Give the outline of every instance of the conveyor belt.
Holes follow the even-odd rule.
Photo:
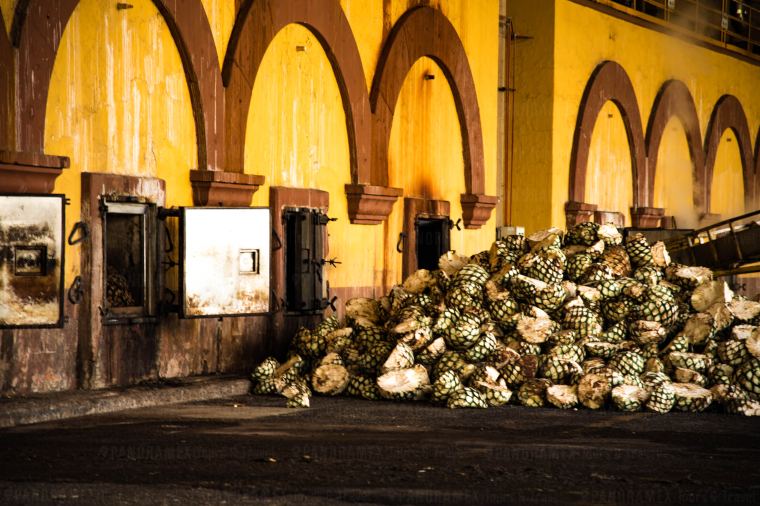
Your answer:
[[[722,276],[760,272],[760,209],[749,213],[731,218],[700,229],[626,229],[626,235],[633,233],[642,233],[650,243],[657,241],[664,241],[673,261],[684,264],[702,266],[714,269],[716,276]]]

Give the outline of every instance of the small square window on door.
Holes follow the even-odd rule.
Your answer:
[[[440,256],[450,250],[450,235],[449,222],[448,218],[424,218],[418,217],[415,221],[417,269],[423,269],[434,270],[438,268],[438,263]]]
[[[148,316],[154,314],[155,250],[156,209],[154,205],[141,203],[105,201],[102,206],[103,220],[105,311],[109,319],[117,319],[121,317]]]
[[[325,251],[326,226],[329,221],[328,216],[318,210],[310,209],[297,208],[293,209],[285,209],[283,213],[283,222],[285,245],[285,307],[288,312],[318,312],[324,310],[327,293],[326,284],[323,275],[323,270]]]

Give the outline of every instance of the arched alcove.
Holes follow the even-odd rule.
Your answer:
[[[705,158],[705,201],[707,209],[713,209],[711,201],[711,192],[714,187],[713,180],[719,147],[722,143],[726,130],[731,130],[737,147],[741,163],[741,171],[743,182],[744,207],[751,210],[757,202],[755,173],[754,175],[751,142],[747,120],[743,107],[737,98],[731,95],[724,95],[719,99],[714,108],[710,120],[704,142]]]
[[[695,185],[693,165],[694,165],[692,150],[682,122],[678,117],[672,116],[667,122],[659,135],[660,139],[656,156],[658,160],[653,183],[653,207],[664,209],[664,214],[675,217],[677,228],[697,228],[699,224],[699,216],[702,211],[695,203]]]
[[[631,223],[630,209],[633,204],[633,189],[631,175],[631,157],[624,119],[618,108],[611,100],[602,106],[590,138],[588,159],[586,171],[584,196],[588,201],[598,205],[598,210],[623,213],[626,225]]]
[[[660,147],[664,136],[669,132],[668,128],[674,128],[671,118],[676,118],[680,122],[681,128],[677,130],[684,133],[687,144],[688,153],[691,160],[691,170],[693,183],[689,185],[692,189],[693,194],[692,205],[696,207],[698,212],[705,212],[704,182],[706,178],[705,169],[705,155],[702,148],[700,124],[693,98],[687,87],[683,82],[676,80],[669,80],[662,85],[655,99],[647,128],[646,143],[647,147],[648,187],[653,188],[657,179],[660,157]],[[668,148],[668,153],[674,153]],[[674,172],[673,177],[679,177]],[[684,210],[679,210],[680,215]]]
[[[644,206],[647,200],[645,169],[646,157],[645,144],[639,106],[633,86],[626,72],[617,62],[605,61],[596,67],[589,80],[583,94],[577,119],[571,156],[569,187],[569,202],[587,203],[585,193],[588,161],[592,134],[600,112],[607,102],[611,101],[619,110],[625,129],[629,146],[631,165],[631,178],[633,189],[633,206]]]

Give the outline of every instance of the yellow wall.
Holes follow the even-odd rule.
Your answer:
[[[674,216],[677,228],[697,228],[699,224],[699,218],[694,204],[693,193],[694,188],[693,179],[693,168],[685,131],[680,121],[675,117],[670,119],[665,129],[659,149],[658,160],[658,167],[655,175],[654,194],[653,202],[655,207],[667,209],[668,215]]]
[[[514,134],[512,165],[512,186],[510,190],[512,205],[512,225],[524,226],[527,232],[547,227],[552,221],[552,203],[564,197],[553,195],[552,172],[552,140],[554,136],[552,117],[555,89],[554,74],[553,34],[554,16],[553,9],[538,9],[534,0],[515,0],[507,2],[508,15],[512,20],[515,33],[533,38],[521,40],[513,45],[514,73],[514,110],[513,114]],[[563,128],[574,128],[571,124]],[[562,85],[556,92],[561,93]]]
[[[5,24],[6,33],[10,33],[11,28],[12,24],[12,20],[15,7],[17,0],[0,0],[0,10],[2,13]]]
[[[547,1],[543,10],[535,9],[535,3],[528,0],[513,0],[511,9],[516,31],[535,39],[516,43],[516,98],[530,103],[515,107],[515,191],[524,191],[528,196],[551,194],[550,205],[542,199],[537,200],[540,207],[531,217],[536,201],[515,199],[514,221],[530,230],[551,225],[565,226],[564,204],[567,200],[570,157],[576,120],[583,91],[594,68],[604,60],[615,60],[626,70],[634,86],[645,129],[656,93],[668,79],[679,79],[687,85],[695,100],[703,139],[713,107],[722,94],[733,94],[744,106],[753,140],[760,124],[760,68],[737,59],[617,18],[568,0]],[[627,192],[619,191],[619,181],[622,160],[630,160],[625,131],[612,126],[607,142],[595,138],[589,173],[602,170],[606,175],[601,182],[589,184],[585,202],[614,206],[616,211],[627,212],[630,202]],[[683,177],[686,141],[667,133],[660,149],[659,167]],[[691,198],[691,192],[668,192],[659,185],[655,190],[655,201],[671,203],[665,213],[681,215],[684,223],[695,223],[696,214],[687,212]],[[551,160],[536,163],[537,136],[546,136],[546,130],[538,128],[548,113],[552,117]],[[545,86],[544,63],[553,61],[553,90],[546,105],[538,106],[530,93]],[[719,203],[734,199],[735,187],[718,183],[714,185],[713,198]],[[617,123],[616,111],[610,106],[598,117],[598,122]],[[733,171],[734,177],[741,172],[726,159],[718,159],[721,168],[715,172]],[[537,169],[551,173],[551,190],[547,190],[545,178],[532,176]],[[600,166],[593,166],[593,156],[601,157],[598,163],[616,166],[610,173]],[[545,28],[546,22],[536,18],[553,18],[553,30]],[[522,114],[520,107],[539,117],[528,119]],[[604,126],[597,126],[594,136],[604,136]],[[609,186],[615,187],[615,193],[605,192]],[[610,120],[606,114],[611,108],[613,116]],[[523,147],[529,154],[518,154]],[[546,100],[545,91],[540,98]]]
[[[554,225],[564,223],[562,204],[567,198],[568,173],[573,131],[568,125],[574,125],[584,87],[593,69],[603,60],[616,60],[627,72],[633,84],[641,112],[642,125],[646,126],[655,96],[662,84],[669,79],[679,79],[686,84],[695,100],[703,140],[714,104],[723,94],[734,94],[742,104],[749,120],[750,132],[756,133],[760,124],[760,96],[756,91],[760,86],[760,68],[737,59],[619,19],[567,0],[556,0],[555,57],[555,88],[554,119],[555,131],[553,157],[555,198],[552,213]],[[677,166],[687,154],[685,140],[677,141],[681,147],[671,147],[675,137],[667,134],[660,149],[659,168]],[[718,203],[730,201],[742,203],[742,194],[735,194],[736,187],[718,181],[713,186],[713,197]],[[619,160],[626,158],[629,147],[623,130],[609,140],[609,157]],[[673,191],[668,195],[673,209],[667,208],[665,214],[682,213],[692,200],[690,191]],[[716,175],[730,170],[733,175],[723,181],[741,177],[741,166],[719,156],[716,165]],[[597,203],[604,199],[602,192],[586,195],[586,202]],[[620,212],[629,205],[621,196],[616,202]],[[732,211],[743,212],[743,205],[738,204]],[[696,216],[692,214],[684,221],[694,223]],[[597,121],[606,121],[604,114]]]
[[[593,131],[589,152],[585,194],[597,197],[593,202],[597,204],[600,211],[615,211],[624,213],[626,224],[630,224],[630,208],[633,203],[633,183],[631,175],[631,158],[626,142],[623,149],[618,149],[617,142],[621,139],[626,139],[626,133],[620,110],[611,102],[607,102],[601,110]]]
[[[744,187],[742,175],[741,162],[736,137],[730,129],[723,134],[718,150],[711,189],[711,213],[720,214],[722,219],[726,219],[744,213]]]
[[[55,64],[47,107],[45,151],[69,156],[72,164],[57,181],[55,191],[67,194],[73,204],[67,208],[68,228],[79,219],[80,172],[89,171],[160,177],[167,181],[167,206],[193,204],[188,172],[197,166],[197,150],[191,104],[181,61],[166,23],[150,0],[134,0],[132,9],[120,10],[101,0],[81,0],[65,30]],[[401,281],[400,255],[395,251],[404,201],[400,198],[389,221],[379,226],[349,225],[344,187],[350,180],[350,160],[343,107],[331,66],[316,37],[301,25],[291,25],[282,30],[268,50],[254,85],[246,138],[245,172],[266,175],[266,184],[253,196],[252,205],[267,206],[269,185],[319,188],[330,192],[330,215],[339,219],[330,225],[330,255],[345,263],[327,270],[331,286],[380,286]],[[452,94],[442,73],[431,60],[423,60],[414,67],[400,96],[389,155],[392,184],[406,188],[407,194],[420,195],[423,185],[432,185],[431,197],[450,201],[454,220],[461,216],[460,194],[465,192],[460,134]],[[479,1],[476,9],[466,0],[413,1],[343,0],[341,4],[356,38],[369,90],[384,39],[397,19],[412,6],[427,4],[439,9],[449,18],[462,40],[470,60],[480,106],[486,169],[486,194],[496,195],[496,151],[498,31],[498,0]],[[235,17],[233,1],[202,0],[222,64]],[[495,217],[479,230],[453,233],[452,247],[468,255],[488,247],[494,236]],[[67,251],[67,285],[79,269],[78,248]],[[437,79],[420,88],[422,72],[435,71]],[[13,10],[12,0],[0,0],[4,15]]]
[[[292,24],[281,31],[267,51],[254,86],[246,133],[245,172],[265,175],[268,182],[254,195],[253,205],[268,206],[268,185],[317,188],[330,192],[330,215],[339,219],[328,226],[330,255],[344,262],[337,267],[328,267],[328,278],[332,287],[353,287],[386,286],[401,281],[401,255],[396,250],[396,242],[402,229],[403,199],[399,199],[386,223],[376,226],[349,225],[344,187],[350,181],[350,162],[344,112],[338,88],[329,62],[316,37],[303,27]],[[461,136],[452,93],[441,70],[431,59],[420,59],[407,76],[395,112],[389,149],[390,185],[403,188],[407,196],[421,196],[450,201],[452,218],[461,218],[460,194],[465,192]],[[479,9],[468,9],[465,1],[432,2],[432,6],[441,9],[455,27],[469,55],[480,104],[486,168],[486,193],[493,196],[496,191],[496,99],[498,46],[498,1],[481,2]],[[385,35],[390,28],[407,9],[421,2],[390,2],[384,15],[382,1],[343,0],[342,5],[356,38],[369,90]],[[488,248],[494,237],[495,217],[479,230],[452,233],[452,248],[470,254]],[[424,73],[435,73],[436,80],[423,81]],[[305,51],[297,51],[295,46],[303,46]]]
[[[167,205],[192,205],[192,197],[187,172],[196,166],[196,141],[191,103],[180,58],[168,28],[151,0],[134,0],[132,9],[118,10],[102,0],[82,0],[75,10],[64,32],[57,55],[50,86],[45,129],[45,152],[70,156],[71,164],[56,181],[55,191],[66,194],[72,201],[67,208],[67,229],[79,220],[81,172],[99,172],[164,178],[167,183]],[[66,247],[66,284],[79,272],[79,247]]]

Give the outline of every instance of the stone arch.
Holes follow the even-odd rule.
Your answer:
[[[716,159],[721,137],[725,130],[731,129],[736,137],[742,165],[744,192],[745,208],[752,209],[755,203],[756,193],[751,140],[747,119],[743,107],[737,98],[731,95],[723,95],[717,102],[712,112],[704,142],[705,160],[705,175],[704,184],[701,190],[705,196],[705,209],[709,211],[711,202],[711,189]]]
[[[466,193],[480,195],[485,192],[483,143],[479,108],[473,76],[463,44],[456,31],[447,18],[437,10],[429,7],[418,7],[406,12],[399,20],[390,33],[379,59],[370,97],[373,114],[373,173],[375,184],[388,185],[388,147],[392,122],[396,104],[405,78],[414,63],[421,57],[429,57],[437,63],[445,75],[452,92],[460,123],[464,160]]]
[[[620,65],[613,61],[604,61],[596,67],[590,77],[582,97],[576,124],[571,155],[569,186],[569,202],[583,203],[585,196],[585,186],[588,160],[591,140],[598,114],[607,101],[612,101],[620,111],[626,131],[629,144],[632,169],[634,207],[645,207],[650,198],[647,194],[646,159],[645,142],[638,103],[633,86],[628,75]]]
[[[10,39],[5,29],[5,24],[2,11],[0,9],[0,53],[0,150],[12,150],[14,146],[13,137],[13,119],[14,75],[13,50]]]
[[[757,202],[760,197],[760,128],[758,128],[758,132],[756,137],[755,146],[755,160],[754,177],[755,199],[755,203],[756,205],[760,204]]]
[[[207,17],[200,0],[180,3],[166,0],[153,0],[169,29],[181,58],[190,95],[195,120],[199,168],[212,168],[221,167],[224,153],[223,132],[224,96],[215,45]],[[19,81],[17,138],[20,150],[42,153],[44,146],[44,131],[47,97],[57,50],[65,28],[79,0],[20,0],[17,4],[11,31],[13,45],[19,49],[18,68]],[[0,40],[0,57],[4,51]]]
[[[225,58],[222,74],[226,88],[227,164],[229,168],[242,171],[245,145],[245,135],[253,85],[259,68],[268,47],[279,31],[287,25],[294,23],[302,25],[315,35],[330,61],[340,92],[345,113],[349,144],[352,183],[370,184],[369,146],[371,126],[368,93],[361,59],[352,30],[338,0],[246,0],[240,7]]]
[[[198,168],[211,170],[222,169],[225,163],[224,122],[224,91],[215,43],[206,12],[200,0],[181,2],[166,0],[153,0],[169,29],[183,65],[194,115],[197,144]]]
[[[657,167],[659,147],[666,127],[671,117],[675,116],[681,123],[684,129],[692,162],[692,176],[694,184],[694,190],[693,201],[698,210],[705,212],[703,191],[705,176],[705,157],[702,146],[700,125],[695,103],[689,89],[681,80],[669,80],[664,83],[658,93],[653,104],[649,119],[646,138],[647,158],[647,206],[652,206],[655,177]]]
[[[17,4],[12,25],[11,41],[18,51],[18,88],[16,92],[16,115],[18,119],[16,125],[16,142],[18,150],[39,153],[44,152],[44,129],[48,92],[56,55],[64,30],[79,0],[20,0]]]

